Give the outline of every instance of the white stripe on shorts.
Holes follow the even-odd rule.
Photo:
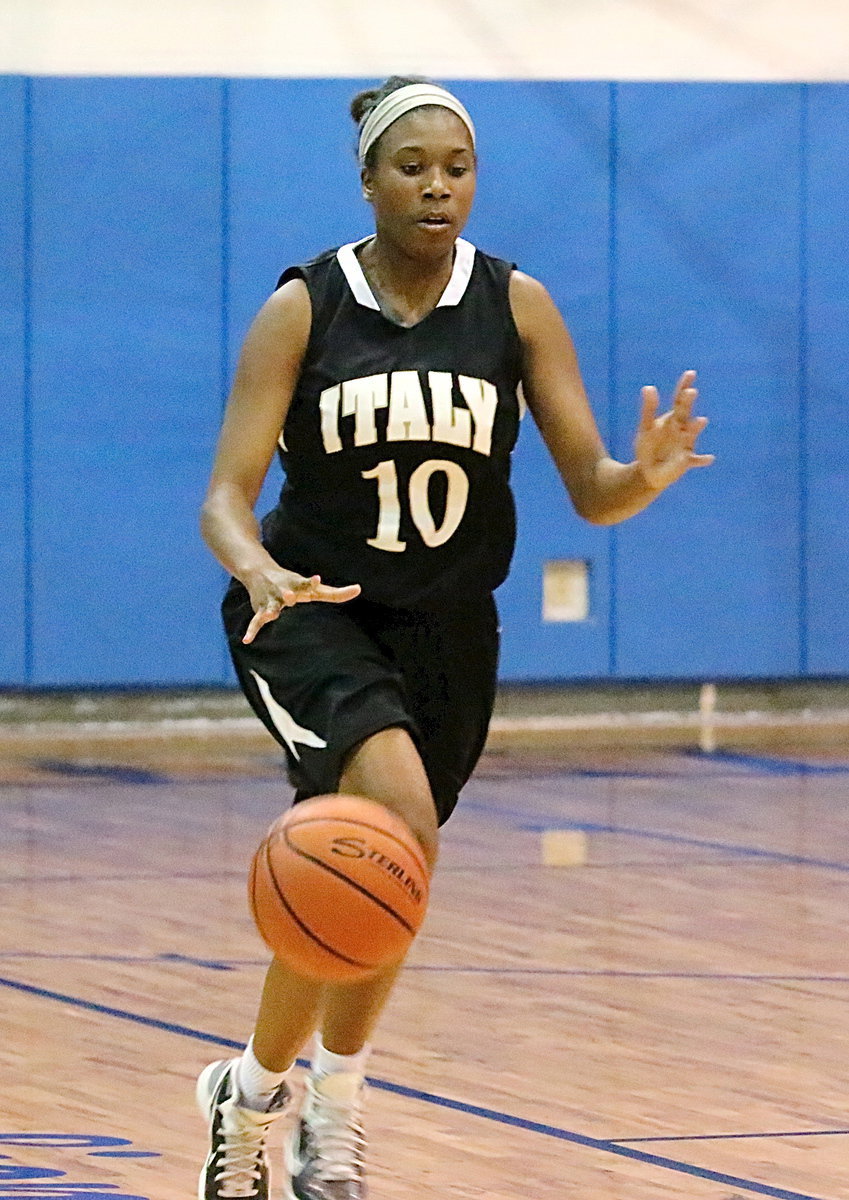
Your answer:
[[[288,711],[274,699],[267,681],[251,669],[250,674],[254,678],[271,720],[296,760],[300,761],[300,755],[296,748],[296,743],[319,749],[326,748],[327,743],[314,732],[299,726]]]

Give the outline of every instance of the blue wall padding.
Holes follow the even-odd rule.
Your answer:
[[[461,82],[455,88],[473,111],[479,131],[481,187],[467,236],[546,282],[571,327],[598,422],[616,453],[629,458],[642,383],[657,382],[666,398],[680,369],[697,366],[716,467],[690,476],[646,513],[613,530],[587,526],[574,516],[537,433],[527,419],[514,462],[521,531],[513,574],[501,593],[504,679],[834,675],[849,672],[848,410],[842,395],[847,364],[849,242],[842,182],[849,167],[848,86]],[[195,527],[226,391],[245,331],[285,265],[370,231],[370,213],[360,197],[347,105],[360,80],[38,79],[0,78],[0,337],[4,434],[0,502],[5,603],[0,621],[0,668],[6,685],[218,684],[232,679],[216,617],[223,574],[202,545]],[[592,613],[584,624],[542,624],[542,564],[560,557],[590,562]],[[261,503],[271,505],[281,482],[275,468]]]
[[[17,683],[25,680],[27,663],[28,588],[26,546],[26,411],[27,407],[25,306],[26,302],[26,100],[27,82],[21,78],[0,76],[0,200],[0,397],[0,529],[0,578],[5,602],[0,606],[0,680]]]
[[[699,367],[703,397],[700,407],[714,423],[703,441],[718,457],[709,474],[693,475],[617,533],[615,673],[626,676],[685,676],[792,675],[798,672],[799,567],[798,554],[799,441],[798,316],[799,294],[799,87],[701,84],[664,90],[661,104],[656,86],[634,84],[619,88],[617,254],[618,343],[616,449],[627,457],[641,383],[658,383],[667,397],[678,369]]]
[[[220,572],[198,541],[196,515],[206,479],[219,413],[221,366],[221,84],[204,80],[42,79],[35,82],[33,110],[33,485],[32,542],[34,565],[33,684],[177,682],[208,677],[221,666],[213,629]]]
[[[581,367],[600,427],[607,435],[610,304],[608,239],[609,201],[610,88],[604,83],[562,84],[525,82],[512,85],[512,102],[504,104],[503,83],[466,83],[457,89],[475,116],[482,158],[478,200],[468,232],[472,241],[517,263],[518,267],[544,282],[566,318],[580,353]],[[578,519],[531,418],[526,416],[514,462],[513,480],[521,509],[517,548],[511,575],[499,594],[502,623],[502,673],[510,679],[537,679],[564,672],[573,678],[605,675],[608,656],[609,532]],[[586,622],[544,624],[541,620],[541,564],[547,559],[586,559],[590,566],[591,616]]]
[[[274,287],[284,267],[305,261],[326,249],[368,234],[368,210],[360,198],[354,145],[354,125],[345,115],[351,96],[364,85],[354,80],[234,80],[228,85],[229,197],[230,291],[229,354],[235,367],[245,328]],[[258,507],[264,512],[277,500],[282,477],[275,461]]]
[[[849,400],[849,202],[846,191],[849,126],[849,88],[823,85],[810,88],[807,128],[807,263],[803,409],[805,474],[803,566],[806,583],[806,635],[804,668],[812,674],[849,673],[849,437]]]

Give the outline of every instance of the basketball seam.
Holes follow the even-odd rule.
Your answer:
[[[276,878],[270,856],[270,846],[267,839],[264,845],[267,871],[276,892],[282,904],[293,920],[306,936],[310,938],[318,945],[332,955],[353,966],[369,970],[376,969],[375,964],[368,964],[350,957],[326,943],[312,930],[305,923],[293,909],[283,893]]]
[[[338,818],[349,824],[356,825],[392,839],[396,844],[410,854],[420,868],[426,879],[429,877],[429,871],[423,859],[417,852],[414,846],[410,845],[406,840],[381,826],[372,824],[359,818],[351,817]],[[327,816],[305,816],[299,820],[291,820],[287,822],[286,829],[293,829],[303,825],[325,821],[333,819]]]
[[[384,901],[372,893],[365,887],[334,867],[290,842],[287,828],[280,831],[283,835],[287,847],[297,854],[312,862],[344,882],[371,900],[397,921],[413,938],[418,931]]]

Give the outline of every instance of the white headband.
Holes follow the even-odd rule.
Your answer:
[[[460,117],[469,130],[474,148],[475,144],[475,129],[469,113],[459,100],[443,88],[430,84],[410,84],[397,89],[385,97],[369,112],[361,127],[359,141],[359,165],[364,166],[369,149],[391,124],[410,111],[420,106],[435,105],[448,109]]]

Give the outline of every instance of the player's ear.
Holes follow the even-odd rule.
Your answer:
[[[361,171],[361,179],[362,193],[365,200],[370,203],[373,197],[373,186],[370,169],[364,167]]]

